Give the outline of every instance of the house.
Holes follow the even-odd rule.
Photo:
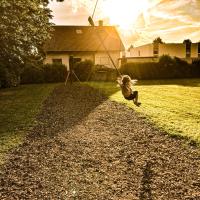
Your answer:
[[[200,59],[200,42],[198,43],[185,42],[183,43],[158,43],[148,44],[137,47],[133,47],[129,49],[130,53],[130,57],[127,58],[127,62],[158,62],[160,56],[164,55],[168,55],[172,57],[177,57],[181,59],[185,60],[190,63],[195,59]]]
[[[102,21],[99,25],[94,27],[90,26],[53,26],[54,31],[53,31],[51,39],[45,44],[45,48],[46,58],[44,63],[61,63],[65,65],[69,70],[69,58],[73,57],[74,62],[79,61],[89,60],[93,61],[95,65],[103,65],[110,68],[114,67],[108,56],[104,47],[101,42],[102,40],[106,48],[109,52],[114,62],[117,67],[119,66],[119,60],[121,53],[125,50],[124,46],[116,29],[114,26],[103,26]]]

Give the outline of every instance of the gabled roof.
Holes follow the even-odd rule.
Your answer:
[[[105,51],[104,47],[102,45],[98,36],[98,32],[104,43],[108,51],[122,51],[125,49],[123,44],[115,27],[113,26],[97,26],[93,27],[89,26],[53,26],[54,31],[53,31],[51,39],[45,44],[45,48],[44,48],[46,52],[50,52],[75,51]]]

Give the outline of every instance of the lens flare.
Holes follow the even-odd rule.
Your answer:
[[[127,29],[132,27],[140,14],[144,14],[145,15],[150,5],[148,0],[106,0],[102,5],[102,11],[105,18],[109,18],[110,22],[110,24],[114,25],[118,25],[122,28]]]

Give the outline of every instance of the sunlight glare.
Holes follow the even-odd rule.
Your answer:
[[[106,16],[104,17],[108,17],[110,21],[110,24],[114,25],[118,25],[122,28],[127,29],[132,27],[140,14],[144,14],[146,13],[148,8],[149,8],[149,1],[147,0],[106,0],[102,6],[103,14]]]

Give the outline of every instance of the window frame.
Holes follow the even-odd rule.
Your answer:
[[[62,59],[63,58],[53,58],[52,60],[52,64],[63,64]]]

